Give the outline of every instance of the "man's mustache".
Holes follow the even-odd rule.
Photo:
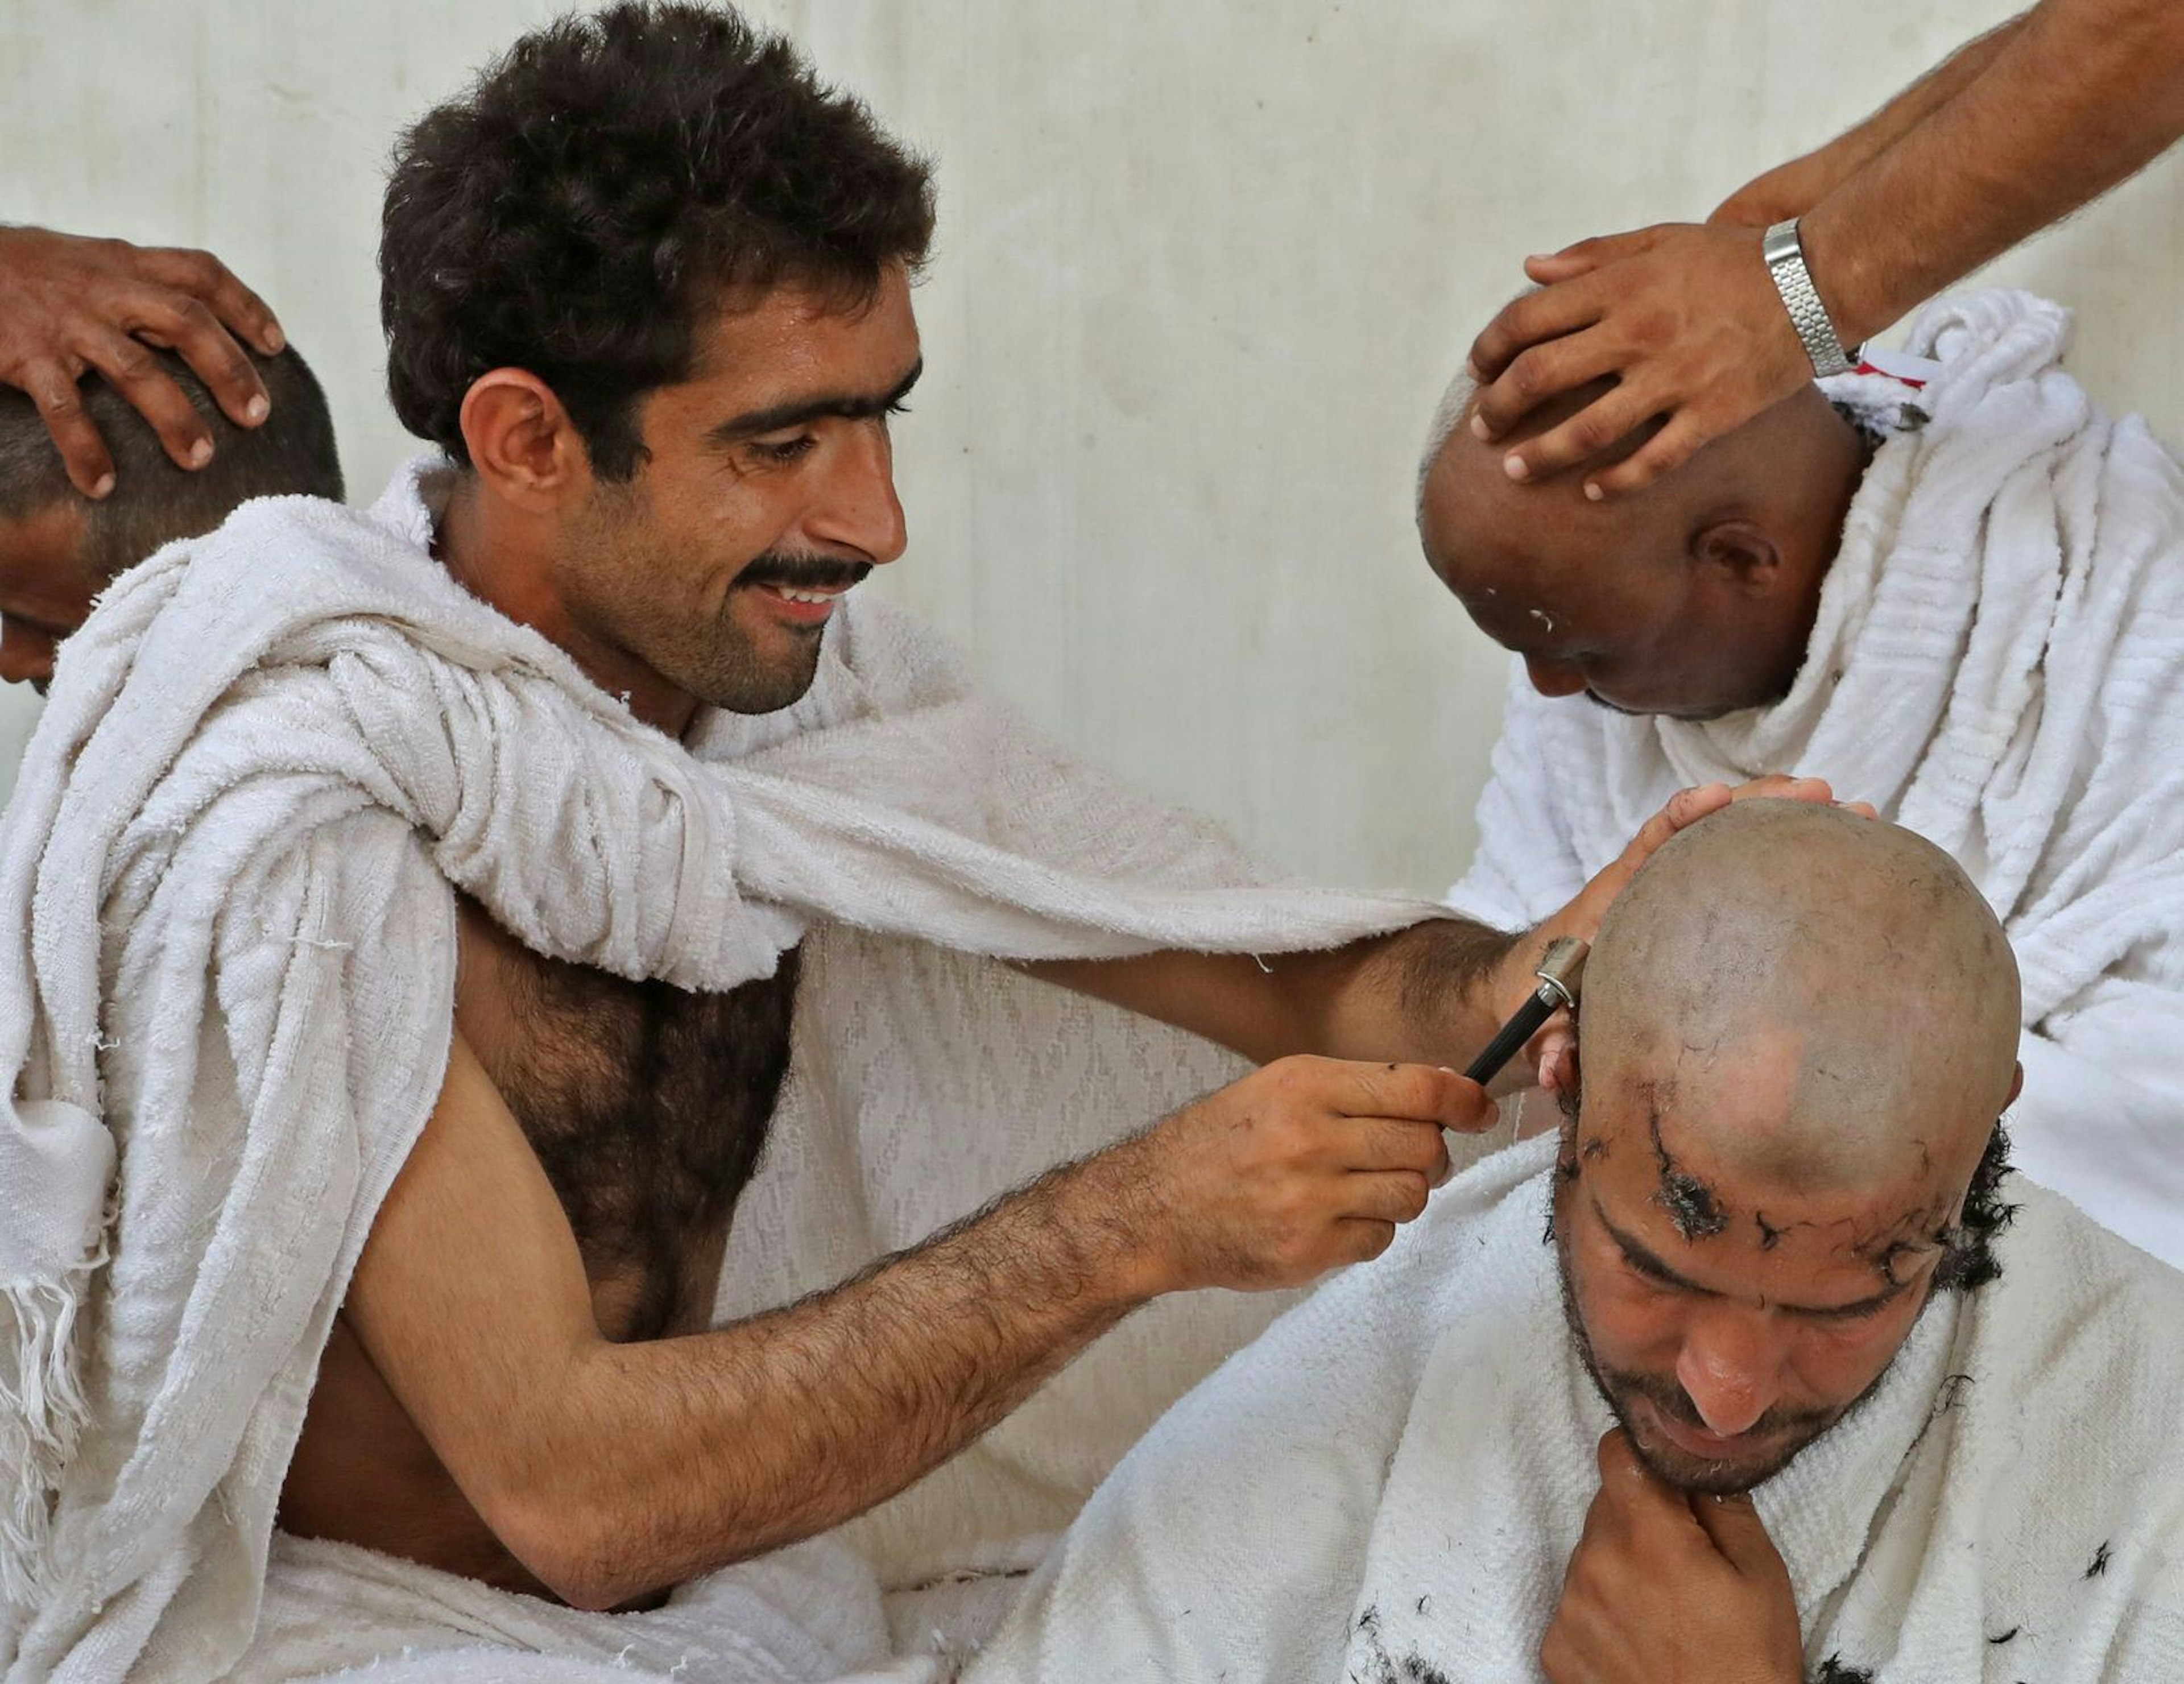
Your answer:
[[[803,590],[845,589],[861,583],[872,572],[872,564],[821,556],[765,554],[753,560],[738,576],[735,583],[738,588],[763,585]]]

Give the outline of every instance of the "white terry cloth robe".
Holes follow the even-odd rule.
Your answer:
[[[1332,1280],[1180,1402],[1119,1465],[1056,1547],[991,1645],[961,1674],[964,1684],[1131,1679],[1171,1684],[1522,1684],[1541,1678],[1537,1655],[1597,1485],[1596,1444],[1613,1422],[1565,1328],[1552,1246],[1543,1239],[1555,1141],[1543,1137],[1483,1161],[1447,1187],[1383,1258]],[[1967,1295],[1934,1298],[1873,1397],[1753,1492],[1757,1508],[1793,1583],[1808,1676],[1828,1684],[2167,1684],[2184,1673],[2184,1280],[2043,1190],[2014,1179],[2004,1189],[2023,1208],[1998,1242],[2002,1278]]]
[[[10,1684],[279,1676],[379,1661],[444,1679],[574,1678],[597,1664],[748,1684],[837,1677],[886,1659],[885,1584],[838,1540],[712,1577],[652,1616],[580,1615],[358,1553],[273,1543],[274,1509],[329,1327],[376,1210],[437,1095],[450,1036],[458,887],[535,951],[616,973],[720,990],[772,972],[783,950],[811,934],[776,1162],[737,1253],[765,1302],[924,1232],[1030,1170],[1110,1140],[1238,1073],[1238,1061],[1189,1037],[1030,982],[990,959],[1320,948],[1442,913],[1430,905],[1296,889],[1251,862],[1212,828],[1144,800],[979,697],[937,637],[876,604],[844,606],[805,700],[777,716],[705,718],[687,748],[637,722],[556,649],[458,589],[428,553],[443,472],[415,464],[368,515],[300,498],[246,505],[217,535],[168,549],[125,576],[68,647],[0,834],[0,906],[29,940],[0,946],[0,1670]],[[890,1547],[917,1571],[1022,1569],[1136,1434],[1280,1306],[1210,1293],[1156,1307],[1068,1371],[995,1451],[906,1496]],[[859,1130],[900,1131],[901,1162],[860,1163]],[[791,1234],[818,1201],[828,1232]],[[245,1657],[265,1598],[265,1643]]]
[[[1676,788],[1779,771],[1819,776],[1953,853],[2000,915],[2023,967],[2025,1088],[2010,1118],[2017,1163],[2156,1256],[2184,1264],[2184,473],[2138,418],[2110,421],[2061,368],[2070,321],[2061,308],[2020,292],[1986,292],[1938,302],[1916,324],[1910,347],[1943,365],[1923,393],[1878,376],[1843,376],[1824,388],[1891,429],[1852,502],[1801,671],[1780,702],[1703,723],[1615,714],[1581,697],[1540,698],[1515,662],[1490,781],[1478,807],[1479,854],[1449,898],[1460,911],[1511,927],[1563,902]]]

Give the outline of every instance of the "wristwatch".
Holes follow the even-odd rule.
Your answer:
[[[1803,259],[1797,218],[1776,223],[1767,230],[1763,244],[1763,255],[1794,327],[1813,365],[1816,378],[1848,372],[1854,365],[1854,359],[1846,353],[1812,281]]]

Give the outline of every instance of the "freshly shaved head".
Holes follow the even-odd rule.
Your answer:
[[[1640,1451],[1671,1480],[1702,1489],[1736,1489],[1764,1477],[1853,1407],[1885,1371],[1933,1289],[1977,1278],[1974,1226],[2001,1163],[1997,1119],[2015,1093],[2020,989],[2014,961],[1994,915],[1953,859],[1912,832],[1811,803],[1750,800],[1703,821],[1663,847],[1610,909],[1587,967],[1580,1041],[1581,1084],[1568,1112],[1555,1217],[1577,1338]]]
[[[1595,1091],[1622,1088],[1652,1096],[1654,1112],[1683,1095],[1703,1102],[1683,1119],[1691,1146],[1739,1171],[1814,1188],[1866,1185],[1955,1163],[1967,1178],[2009,1095],[2019,1030],[2019,982],[2013,956],[1996,917],[1953,859],[1912,832],[1814,804],[1755,800],[1735,805],[1669,844],[1611,908],[1588,967],[1583,1030],[1584,1075]]]
[[[1585,694],[1618,711],[1707,718],[1779,699],[1797,674],[1850,499],[1863,472],[1865,452],[1856,433],[1811,386],[1702,449],[1688,462],[1641,490],[1596,503],[1583,495],[1585,477],[1643,443],[1647,429],[1572,470],[1534,485],[1511,482],[1502,466],[1509,445],[1555,426],[1608,388],[1596,382],[1535,410],[1507,437],[1488,444],[1469,432],[1471,396],[1458,382],[1436,413],[1418,493],[1420,532],[1428,562],[1485,634],[1524,658],[1535,685],[1546,695]]]

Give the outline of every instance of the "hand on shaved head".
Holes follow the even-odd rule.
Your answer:
[[[1504,469],[1507,438],[1489,445],[1473,433],[1474,394],[1457,382],[1437,411],[1419,483],[1419,530],[1429,565],[1485,633],[1524,659],[1535,686],[1549,696],[1584,694],[1618,711],[1702,718],[1761,705],[1783,695],[1798,672],[1847,506],[1864,472],[1864,445],[1815,387],[1804,388],[1637,493],[1598,504],[1585,498],[1582,475],[1569,473],[1532,487],[1512,482]],[[1540,404],[1507,438],[1522,438],[1553,426],[1604,389],[1596,383]],[[1608,445],[1587,466],[1606,465],[1644,442],[1646,429]]]

